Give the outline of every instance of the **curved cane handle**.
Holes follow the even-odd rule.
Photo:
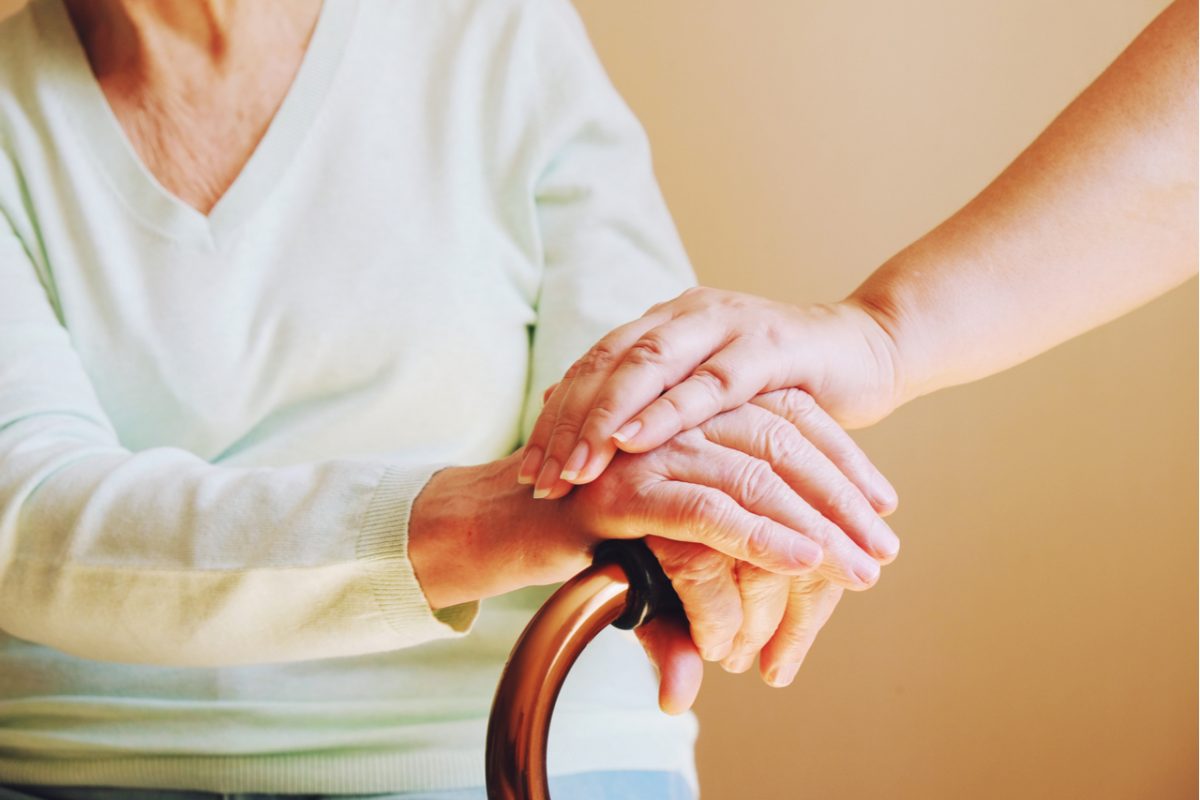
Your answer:
[[[642,540],[608,540],[597,548],[592,565],[560,587],[537,612],[514,646],[500,680],[489,719],[486,750],[487,791],[489,800],[549,800],[546,753],[549,725],[557,697],[572,665],[587,644],[610,623],[630,630],[664,613],[681,612],[679,600],[653,554]]]

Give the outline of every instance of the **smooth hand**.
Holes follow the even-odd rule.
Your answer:
[[[852,300],[830,305],[793,306],[734,292],[697,288],[649,310],[643,317],[609,333],[576,362],[549,395],[525,449],[518,479],[535,487],[535,497],[558,498],[570,491],[571,485],[592,482],[602,473],[617,451],[645,452],[725,410],[735,408],[762,392],[791,386],[807,390],[842,426],[865,426],[887,415],[900,401],[901,382],[893,340],[868,307]],[[885,507],[895,504],[895,491],[881,479],[867,489],[873,501]]]

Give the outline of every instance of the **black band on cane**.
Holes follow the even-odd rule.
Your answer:
[[[617,564],[626,573],[630,586],[624,611],[620,617],[612,623],[614,627],[630,630],[666,613],[676,612],[682,614],[681,603],[670,582],[643,539],[631,540],[606,540],[595,549],[593,560],[594,565]]]

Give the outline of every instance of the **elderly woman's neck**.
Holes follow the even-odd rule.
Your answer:
[[[307,41],[319,10],[321,0],[65,0],[69,14],[97,77],[120,73],[134,73],[144,80],[169,79],[182,69],[224,71],[258,55],[271,52],[281,39]]]
[[[114,115],[144,165],[168,192],[206,214],[234,181],[263,136],[299,70],[320,10],[320,0],[66,0],[69,14],[92,69]]]

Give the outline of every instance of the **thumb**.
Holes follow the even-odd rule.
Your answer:
[[[678,616],[674,615],[655,619],[636,629],[636,633],[659,676],[659,706],[667,714],[680,714],[691,708],[699,691],[703,675],[703,662],[688,630],[686,620]]]

